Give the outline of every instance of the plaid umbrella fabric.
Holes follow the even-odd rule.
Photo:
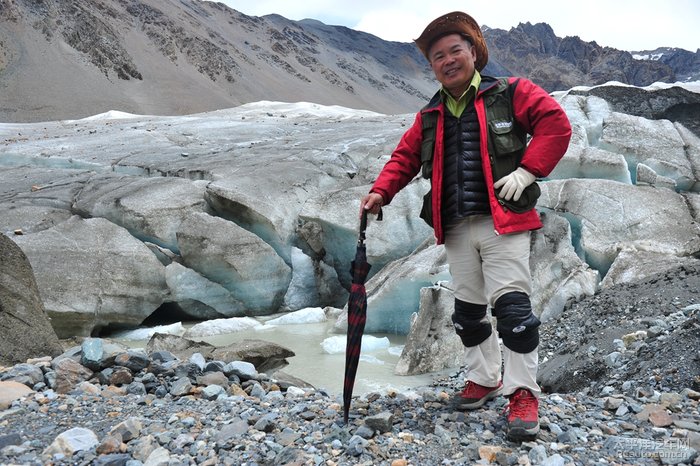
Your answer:
[[[355,258],[352,262],[351,268],[352,280],[350,295],[348,301],[346,357],[343,394],[344,406],[344,421],[347,425],[353,389],[360,356],[362,336],[365,328],[367,303],[365,284],[371,266],[367,261],[366,248],[364,243],[368,211],[363,211],[361,219],[360,231]],[[381,221],[381,210],[377,219]]]

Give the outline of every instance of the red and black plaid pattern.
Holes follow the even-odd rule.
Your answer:
[[[362,245],[358,247],[356,253],[355,260],[352,261],[351,266],[352,284],[364,284],[365,282],[371,266],[367,261],[366,254],[366,247]]]
[[[366,321],[367,298],[364,283],[371,267],[367,262],[365,245],[361,244],[357,247],[356,255],[351,267],[352,281],[351,290],[348,302],[348,320],[344,385],[343,395],[344,405],[344,422],[347,423],[356,373],[358,366],[361,349],[362,337]]]

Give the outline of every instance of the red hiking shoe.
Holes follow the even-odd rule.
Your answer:
[[[483,406],[487,401],[496,397],[500,394],[502,386],[501,382],[495,387],[486,387],[478,384],[472,381],[467,381],[464,389],[452,398],[452,404],[454,408],[461,410],[471,410]]]
[[[508,397],[510,401],[506,407],[507,415],[507,438],[512,441],[533,440],[540,429],[538,417],[538,409],[539,403],[537,398],[527,389],[521,388]]]

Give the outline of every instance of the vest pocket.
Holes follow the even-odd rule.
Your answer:
[[[524,144],[521,138],[514,129],[514,122],[509,119],[505,120],[495,120],[488,123],[491,138],[494,152],[498,157],[522,151],[524,147]]]

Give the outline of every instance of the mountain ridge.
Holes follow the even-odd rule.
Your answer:
[[[386,41],[372,35],[341,26],[331,26],[312,19],[293,21],[278,15],[248,16],[219,3],[197,0],[97,0],[87,3],[52,0],[0,0],[0,121],[25,122],[80,118],[112,110],[141,114],[178,115],[220,109],[260,100],[303,101],[390,113],[408,113],[420,108],[439,87],[427,63],[414,44]],[[635,60],[630,53],[602,47],[573,38],[558,38],[546,23],[523,23],[508,31],[484,27],[491,59],[485,70],[486,74],[527,76],[549,91],[568,89],[576,85],[592,85],[614,80],[635,85],[677,80],[677,76],[700,75],[700,52],[683,54],[682,58],[658,60]]]

